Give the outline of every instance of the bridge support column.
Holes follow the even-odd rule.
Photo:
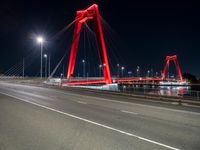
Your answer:
[[[182,74],[179,63],[178,64],[177,56],[175,55],[171,56],[166,56],[164,70],[163,68],[162,79],[163,80],[166,78],[167,66],[169,66],[170,61],[173,61],[175,64],[177,72],[179,77],[179,81],[182,82],[183,82]]]
[[[95,30],[96,35],[98,44],[98,48],[100,55],[101,61],[103,65],[103,70],[104,80],[106,84],[111,84],[112,82],[112,80],[110,72],[109,64],[108,60],[107,51],[103,34],[102,27],[100,19],[100,15],[99,13],[98,6],[95,4],[84,10],[77,11],[76,18],[76,23],[75,27],[74,32],[70,54],[68,69],[67,74],[67,79],[71,79],[69,78],[73,77],[74,73],[75,62],[78,48],[78,45],[80,37],[80,33],[82,25],[82,23],[86,22],[87,20],[92,19],[94,20]]]

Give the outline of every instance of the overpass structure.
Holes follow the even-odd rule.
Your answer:
[[[161,77],[128,77],[116,78],[112,78],[110,71],[109,63],[108,58],[106,46],[103,33],[102,28],[98,6],[97,4],[94,4],[88,8],[84,10],[80,10],[76,12],[75,26],[74,31],[70,53],[68,68],[67,73],[67,79],[62,82],[63,85],[73,85],[94,84],[108,84],[126,82],[130,82],[139,81],[143,82],[148,81],[170,81],[173,79],[166,78],[167,68],[172,60],[175,64],[179,78],[180,79],[175,81],[178,82],[183,82],[182,75],[179,63],[176,55],[171,56],[167,56],[166,55],[164,68]],[[84,23],[90,20],[94,20],[94,26],[95,32],[97,39],[98,49],[100,56],[101,61],[103,65],[102,64],[103,74],[103,78],[85,78],[81,79],[73,78],[76,59],[81,30],[83,23]]]

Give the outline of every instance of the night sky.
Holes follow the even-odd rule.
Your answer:
[[[98,3],[101,15],[112,28],[113,35],[111,36],[116,44],[114,50],[108,48],[109,54],[109,59],[113,67],[111,67],[113,74],[115,73],[115,67],[118,62],[125,67],[127,71],[134,71],[139,64],[142,73],[151,68],[155,71],[162,70],[164,63],[164,56],[177,54],[181,66],[182,72],[188,72],[200,77],[200,5],[192,0],[186,2],[182,1],[142,1],[126,1],[106,0],[102,1],[82,0],[60,0],[56,1],[42,0],[33,0],[15,1],[7,0],[0,2],[0,72],[4,72],[18,63],[25,57],[28,65],[27,72],[31,75],[38,75],[40,62],[40,54],[39,47],[35,40],[36,36],[41,34],[46,38],[45,47],[45,53],[51,53],[52,59],[52,66],[55,66],[66,50],[69,47],[73,29],[69,34],[65,33],[55,38],[56,34],[72,21],[74,20],[76,10],[85,9],[93,3]],[[78,65],[83,57],[80,53],[77,59],[77,64],[80,70],[75,72],[81,72],[81,65]],[[111,51],[114,51],[119,58],[115,58]],[[65,68],[67,61],[65,59]],[[84,44],[80,44],[80,47]]]

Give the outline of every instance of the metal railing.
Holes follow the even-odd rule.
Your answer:
[[[200,91],[197,91],[191,90],[186,87],[178,87],[174,88],[170,87],[162,88],[158,87],[154,88],[144,87],[139,87],[123,86],[119,86],[119,92],[131,94],[144,95],[154,96],[165,97],[170,97],[186,99],[196,100],[200,100]]]

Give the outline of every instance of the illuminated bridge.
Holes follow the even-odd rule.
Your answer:
[[[115,83],[141,81],[141,82],[150,81],[171,81],[172,79],[166,78],[167,69],[171,60],[175,63],[177,73],[180,79],[176,80],[173,79],[174,82],[183,82],[181,70],[176,55],[170,56],[166,56],[164,68],[161,77],[128,77],[114,78],[111,76],[110,69],[107,52],[106,45],[104,38],[104,34],[103,34],[101,21],[99,12],[98,8],[99,7],[95,4],[84,10],[81,10],[77,11],[75,21],[72,22],[75,23],[74,32],[72,40],[72,45],[71,47],[69,61],[67,73],[67,78],[62,81],[62,85],[68,85],[99,84],[110,84]],[[100,61],[102,62],[103,78],[74,78],[74,73],[76,58],[78,50],[78,46],[81,32],[81,29],[84,23],[85,23],[90,20],[94,20],[94,26],[98,48],[98,51],[100,55]]]

